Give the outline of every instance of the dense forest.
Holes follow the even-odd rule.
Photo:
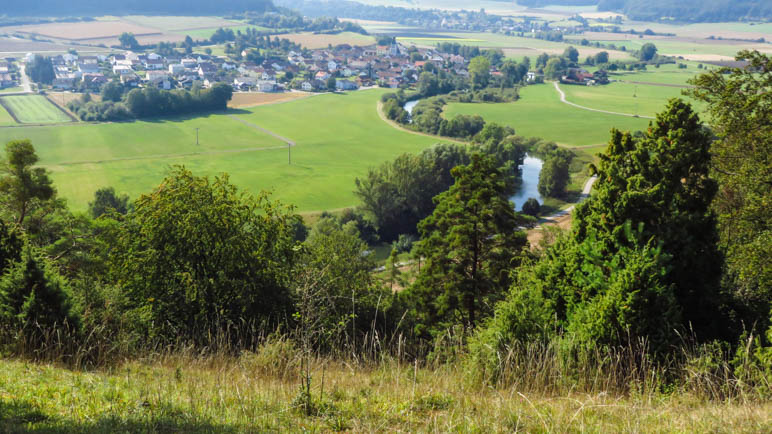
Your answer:
[[[103,15],[138,14],[213,15],[247,11],[264,12],[274,9],[273,3],[269,0],[224,0],[215,2],[196,0],[166,0],[162,1],[146,0],[123,1],[117,0],[75,0],[71,1],[51,0],[39,0],[34,2],[19,0],[5,0],[3,4],[2,13],[11,16],[49,16],[56,15],[69,16],[86,15],[90,16]]]

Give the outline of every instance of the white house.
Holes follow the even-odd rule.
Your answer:
[[[258,84],[258,90],[261,92],[274,92],[276,89],[276,83],[271,81],[259,81]]]
[[[301,86],[302,90],[307,91],[313,91],[314,89],[313,85],[309,82],[308,81],[304,81]]]
[[[354,82],[346,80],[337,80],[336,83],[336,89],[341,90],[355,90],[359,87]]]
[[[328,71],[332,72],[336,71],[338,67],[337,63],[333,60],[329,60],[327,63],[327,67]]]
[[[172,64],[170,65],[169,66],[169,73],[175,76],[184,73],[186,68],[181,64]]]

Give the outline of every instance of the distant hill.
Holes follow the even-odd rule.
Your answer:
[[[518,4],[531,7],[541,7],[549,5],[561,5],[576,6],[597,5],[600,11],[610,11],[623,13],[633,20],[650,21],[670,20],[688,22],[713,22],[747,20],[772,20],[772,1],[768,0],[517,0]]]
[[[68,0],[3,0],[0,15],[13,16],[88,16],[134,14],[185,15],[210,15],[249,11],[262,12],[275,9],[271,0]]]

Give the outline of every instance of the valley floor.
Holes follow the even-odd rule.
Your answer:
[[[248,354],[241,357],[199,359],[168,357],[151,361],[126,363],[108,370],[81,372],[16,360],[0,360],[0,432],[268,432],[514,432],[770,432],[772,428],[772,403],[712,402],[678,391],[666,394],[643,392],[620,396],[601,391],[585,392],[578,390],[563,395],[481,386],[469,379],[460,363],[429,370],[395,362],[383,362],[371,367],[331,361],[315,361],[313,372],[314,415],[306,415],[299,407],[300,380],[292,363],[260,355]]]

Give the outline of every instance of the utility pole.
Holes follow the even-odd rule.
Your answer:
[[[291,165],[291,146],[292,146],[291,142],[288,141],[288,164]]]
[[[196,129],[195,127],[196,131],[196,144],[198,147],[199,143],[199,129],[201,129],[197,127]]]

